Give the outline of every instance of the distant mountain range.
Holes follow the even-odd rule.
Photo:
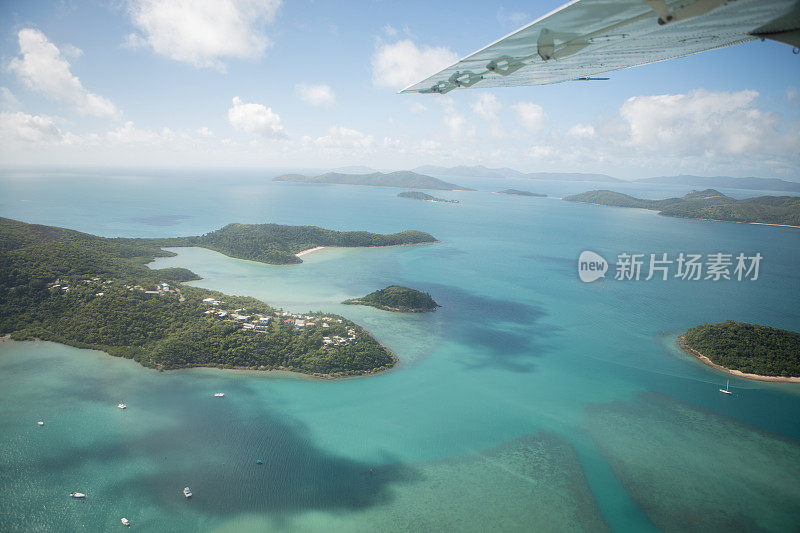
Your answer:
[[[663,215],[686,218],[783,225],[800,226],[800,197],[792,196],[764,196],[739,200],[727,196],[712,188],[700,191],[693,190],[681,198],[670,198],[662,200],[651,200],[635,198],[629,195],[607,190],[597,190],[569,196],[562,198],[566,201],[589,203],[609,206],[650,209],[659,211]]]
[[[510,168],[488,168],[483,165],[446,167],[429,165],[416,167],[413,171],[427,174],[471,178],[515,178],[541,180],[564,181],[627,182],[608,175],[593,173],[552,173],[544,172],[526,173]],[[755,177],[737,178],[726,176],[719,176],[709,177],[690,175],[678,175],[636,179],[633,183],[650,183],[709,188],[717,187],[722,188],[731,188],[747,190],[764,190],[794,192],[800,192],[800,182],[796,182],[773,178],[759,178]]]
[[[658,184],[684,186],[698,188],[725,188],[745,190],[763,190],[800,193],[800,182],[796,182],[773,178],[714,176],[677,175],[642,178],[633,181],[623,180],[604,174],[592,173],[523,172],[510,168],[489,168],[482,165],[449,167],[430,165],[424,165],[409,171],[401,171],[382,173],[365,166],[348,166],[314,177],[297,174],[286,174],[277,177],[274,181],[286,181],[308,183],[334,183],[375,186],[443,190],[473,190],[466,187],[446,182],[432,176],[475,178],[511,178],[553,181]]]
[[[677,176],[667,176],[647,178],[636,180],[638,182],[706,187],[714,187],[731,188],[751,190],[764,190],[794,192],[800,192],[800,183],[787,181],[775,178],[758,178],[754,177],[738,178],[724,176],[706,177],[690,175],[679,175]]]
[[[508,168],[488,168],[482,165],[472,166],[466,166],[446,167],[431,165],[425,165],[412,169],[416,172],[427,174],[440,174],[450,176],[488,178],[522,178],[526,175],[519,171]]]
[[[474,190],[426,175],[410,171],[398,171],[387,173],[375,172],[367,174],[350,174],[334,172],[330,172],[314,177],[297,174],[286,174],[276,177],[273,181],[279,181],[299,183],[338,184],[361,185],[368,186],[408,188],[438,190]]]
[[[547,173],[543,172],[531,173],[525,173],[509,168],[488,168],[482,165],[472,166],[445,167],[430,165],[416,167],[413,171],[428,174],[435,174],[449,176],[475,178],[517,178],[539,180],[619,182],[623,180],[602,174],[580,173]]]

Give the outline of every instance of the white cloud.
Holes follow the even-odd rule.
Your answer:
[[[442,97],[434,100],[434,102],[442,106],[443,110],[443,121],[448,130],[450,138],[457,140],[472,137],[476,135],[476,129],[457,108],[454,100],[450,97]]]
[[[132,121],[128,121],[122,126],[114,130],[107,132],[105,136],[108,141],[115,144],[156,144],[174,138],[174,135],[169,128],[163,128],[161,133],[136,128]]]
[[[212,130],[205,126],[203,126],[196,131],[197,134],[202,137],[211,137],[214,135]]]
[[[41,32],[35,29],[23,29],[18,32],[18,38],[21,56],[13,58],[8,65],[9,70],[15,73],[29,89],[42,93],[53,99],[63,101],[73,105],[79,113],[103,117],[116,115],[117,111],[111,101],[96,94],[88,92],[77,77],[70,72],[70,64],[62,55],[59,49]]]
[[[451,50],[444,47],[418,47],[412,40],[405,39],[392,44],[379,44],[373,54],[372,59],[373,74],[372,79],[374,85],[399,89],[425,78],[457,61],[459,57]]]
[[[487,121],[488,125],[488,132],[495,137],[501,137],[505,136],[505,132],[501,125],[499,116],[498,114],[502,106],[497,98],[493,93],[479,93],[472,105],[472,110]]]
[[[413,114],[421,114],[428,110],[428,107],[416,100],[410,103],[409,107],[409,111]]]
[[[142,33],[127,36],[127,44],[138,47],[144,41],[158,54],[199,67],[213,67],[222,68],[222,58],[250,59],[260,57],[271,43],[264,31],[264,25],[273,21],[282,0],[130,0],[129,11],[133,23]]]
[[[77,59],[83,55],[83,51],[79,48],[70,44],[66,44],[61,46],[60,50],[63,56],[72,59]]]
[[[621,170],[634,176],[685,173],[705,175],[796,175],[800,164],[800,124],[759,107],[757,91],[717,92],[697,90],[683,94],[649,95],[629,98],[620,105],[617,118],[601,118],[592,124],[575,124],[564,132],[551,131],[536,145],[527,150],[527,156],[539,162],[547,162],[556,168],[587,172],[605,171],[614,174]]]
[[[307,103],[313,106],[331,106],[335,101],[335,94],[329,85],[325,84],[310,85],[308,84],[299,84],[295,86],[295,90],[299,97]]]
[[[629,127],[629,143],[643,150],[679,156],[702,155],[740,155],[745,153],[770,152],[784,144],[785,140],[778,130],[779,116],[759,109],[753,104],[759,95],[755,90],[745,90],[733,93],[697,90],[685,94],[630,97],[620,108],[620,115]]]
[[[4,87],[0,87],[0,111],[17,111],[21,109],[21,105],[19,101],[15,96],[8,88]]]
[[[472,108],[475,113],[490,121],[497,120],[497,114],[502,106],[495,95],[491,93],[479,93],[477,97],[472,104]]]
[[[530,148],[529,153],[532,158],[537,159],[546,159],[551,158],[554,154],[554,150],[552,146],[548,145],[535,145]]]
[[[234,97],[232,101],[234,106],[229,109],[228,116],[230,124],[237,130],[267,138],[277,139],[286,137],[279,115],[263,105],[252,103],[244,104],[239,97]]]
[[[517,113],[517,122],[530,132],[535,133],[544,129],[546,124],[546,116],[542,107],[537,104],[530,102],[520,102],[510,107]]]
[[[398,34],[398,30],[389,24],[385,24],[383,28],[383,32],[388,36],[390,37],[394,37]]]
[[[575,137],[584,138],[589,138],[594,137],[595,133],[595,129],[592,125],[574,124],[567,132],[567,134]]]
[[[508,12],[502,7],[500,7],[497,12],[496,18],[503,28],[508,29],[516,29],[532,21],[532,18],[527,13],[521,12]]]
[[[2,112],[0,115],[0,138],[5,142],[23,141],[32,143],[49,144],[64,142],[65,137],[50,117],[36,115],[32,115],[21,112]]]
[[[791,86],[786,89],[785,95],[785,99],[790,102],[795,102],[798,98],[798,89],[795,87],[791,87]]]
[[[339,126],[331,126],[328,135],[317,138],[313,140],[314,144],[323,148],[369,149],[373,146],[374,138],[370,135],[366,135],[356,130]]]
[[[466,119],[462,114],[455,111],[450,112],[445,112],[444,121],[449,131],[451,136],[456,138],[474,136],[475,134],[475,130],[474,126],[470,125]]]

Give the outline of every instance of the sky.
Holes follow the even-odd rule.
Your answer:
[[[451,2],[224,0],[0,1],[0,166],[62,166],[332,168],[356,164],[384,170],[410,169],[424,164],[506,166],[524,171],[606,173],[623,179],[681,174],[775,177],[800,181],[800,58],[786,45],[756,41],[673,60],[610,73],[610,80],[512,88],[456,90],[444,95],[397,94],[399,90],[560,6],[560,1]]]

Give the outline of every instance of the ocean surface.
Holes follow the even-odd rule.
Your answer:
[[[137,531],[723,531],[798,531],[800,519],[800,385],[730,379],[731,397],[718,392],[728,378],[677,350],[674,340],[687,326],[732,319],[800,331],[800,229],[666,218],[649,211],[567,203],[558,196],[604,187],[644,197],[663,198],[688,192],[674,187],[519,180],[450,179],[478,191],[433,193],[462,203],[442,204],[400,199],[394,189],[272,183],[273,172],[192,170],[154,172],[74,171],[0,173],[0,216],[110,236],[172,236],[202,234],[231,222],[304,224],[336,229],[387,232],[416,229],[432,233],[440,244],[368,249],[324,249],[304,256],[302,265],[274,266],[234,259],[200,248],[175,249],[177,257],[156,260],[153,267],[185,266],[204,278],[192,284],[233,294],[248,295],[291,311],[319,310],[342,314],[364,326],[401,359],[397,368],[382,375],[327,381],[289,374],[195,369],[160,373],[102,353],[43,342],[0,343],[0,531],[110,531],[126,516]],[[763,258],[756,281],[614,280],[611,270],[603,281],[581,283],[576,260],[583,250],[594,250],[613,264],[620,253],[760,253]],[[434,314],[401,315],[338,303],[394,283],[427,291],[443,306]],[[536,198],[491,194],[511,186],[552,195]],[[190,485],[195,497],[186,501],[180,490]],[[88,494],[82,502],[68,497],[76,490]],[[759,192],[722,191],[742,198]]]

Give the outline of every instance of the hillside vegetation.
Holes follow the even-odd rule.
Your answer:
[[[606,190],[597,190],[564,197],[566,201],[580,202],[611,206],[651,209],[659,211],[662,215],[687,218],[800,226],[800,197],[788,196],[765,196],[739,200],[727,196],[713,189],[708,189],[701,191],[691,191],[681,198],[670,198],[662,200],[639,199],[629,195]]]
[[[393,285],[380,290],[375,291],[361,298],[348,300],[342,303],[347,304],[366,305],[375,307],[380,309],[399,312],[418,312],[435,311],[439,306],[428,293],[424,293],[420,291],[406,287]]]
[[[429,243],[437,241],[432,235],[421,231],[411,230],[390,234],[378,234],[361,231],[337,231],[311,226],[293,226],[273,224],[245,224],[235,223],[201,236],[157,239],[116,239],[120,242],[170,247],[198,246],[217,251],[231,257],[256,261],[272,264],[294,264],[303,262],[295,253],[320,246],[351,247],[371,247]]]
[[[335,315],[298,319],[288,317],[256,299],[227,295],[179,283],[199,277],[187,269],[150,269],[144,264],[158,257],[175,255],[147,242],[130,239],[109,239],[67,229],[31,224],[0,218],[0,335],[10,334],[17,340],[40,338],[79,347],[99,349],[116,356],[131,358],[148,367],[167,369],[201,366],[283,369],[319,375],[345,375],[369,373],[394,366],[395,357],[358,325]]]
[[[404,192],[398,193],[398,197],[402,198],[441,203],[459,203],[459,200],[451,200],[440,198],[430,195],[426,193],[415,191]]]
[[[765,376],[800,377],[800,333],[758,325],[729,320],[718,324],[704,324],[688,329],[683,338],[685,345],[707,357],[714,363],[729,369]]]

